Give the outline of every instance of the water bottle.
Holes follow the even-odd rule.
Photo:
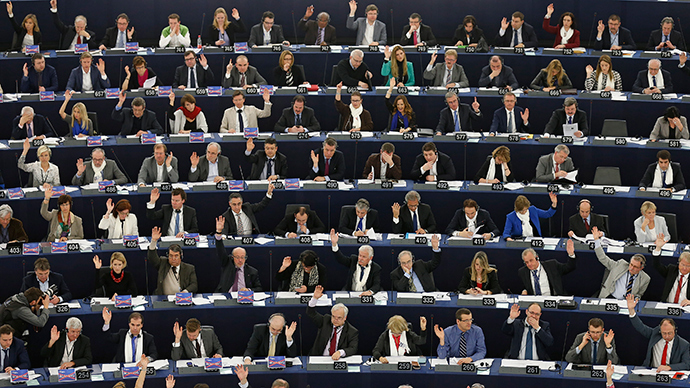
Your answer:
[[[202,42],[201,35],[198,35],[197,42],[197,48],[200,49],[202,48]]]

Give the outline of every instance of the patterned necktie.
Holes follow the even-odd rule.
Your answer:
[[[237,218],[237,234],[242,236],[246,235],[245,230],[244,223],[243,225],[241,214],[236,214]]]
[[[536,269],[531,271],[533,276],[534,282],[534,291],[535,295],[541,295],[542,293],[540,285],[540,278],[538,274],[538,270]]]
[[[528,328],[527,331],[526,335],[527,335],[526,339],[525,356],[525,360],[533,360],[533,345],[532,328]]]
[[[465,336],[466,332],[462,332],[461,334],[459,346],[459,358],[465,358],[467,355],[467,342]]]
[[[246,75],[245,73],[241,73],[240,76],[240,87],[244,87],[246,84]]]
[[[276,344],[277,336],[271,334],[271,336],[269,348],[267,356],[271,357],[276,355]]]
[[[597,355],[598,345],[598,341],[592,341],[592,364],[595,365],[597,364]]]
[[[266,179],[271,176],[274,174],[272,174],[273,166],[273,159],[269,159],[267,160],[266,175]]]
[[[297,114],[295,118],[295,126],[301,127],[302,125],[301,114]]]
[[[417,292],[417,289],[414,283],[413,278],[411,275],[409,279],[408,278],[409,291],[412,292]]]
[[[175,210],[176,216],[174,231],[175,237],[180,231],[180,210]]]
[[[199,341],[198,339],[195,340],[195,344],[196,354],[198,358],[204,357],[202,355],[200,346]]]
[[[452,80],[452,69],[447,69],[446,85],[450,84]]]
[[[118,35],[118,39],[116,45],[117,48],[124,48],[125,46],[125,33],[124,31],[120,31]]]
[[[676,293],[674,298],[674,302],[672,303],[679,303],[679,299],[681,290],[682,288],[684,275],[681,274],[678,284]]]
[[[626,289],[626,295],[630,294],[632,293],[633,285],[634,281],[636,276],[634,275],[631,276],[629,272],[629,280]]]
[[[287,86],[292,86],[294,82],[294,78],[292,73],[291,70],[288,70],[285,77]]]

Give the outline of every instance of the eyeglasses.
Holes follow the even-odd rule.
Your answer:
[[[470,323],[474,321],[474,318],[471,318],[462,320],[459,321],[465,323],[470,322]]]

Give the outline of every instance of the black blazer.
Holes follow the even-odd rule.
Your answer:
[[[61,50],[65,50],[69,48],[77,33],[74,25],[66,25],[60,20],[58,12],[52,13],[51,11],[54,24],[58,31],[60,32],[61,36],[58,48]],[[90,35],[90,39],[86,42],[85,39],[82,39],[82,43],[87,43],[90,50],[91,49],[98,49],[98,42],[96,41],[95,34],[93,31],[87,29],[86,32]]]
[[[421,346],[427,343],[426,331],[421,331],[421,335],[416,334],[411,329],[406,332],[407,341],[407,345],[410,351],[406,356],[422,356],[422,351]],[[372,352],[372,359],[377,360],[381,357],[386,357],[390,356],[390,341],[389,330],[385,330],[379,337],[375,346]]]
[[[235,281],[236,269],[233,260],[228,254],[225,248],[222,240],[216,240],[216,250],[217,256],[220,262],[221,268],[220,282],[215,292],[228,293]],[[257,269],[245,263],[244,268],[245,286],[253,291],[258,292],[263,291],[262,286],[259,278]]]
[[[684,190],[686,186],[680,163],[676,162],[670,162],[673,170],[673,187],[674,191]],[[654,174],[656,169],[657,163],[651,163],[647,168],[638,186],[646,188],[649,187],[653,184],[654,178]]]
[[[548,277],[550,291],[553,296],[564,295],[570,295],[565,290],[562,283],[562,276],[574,271],[576,267],[576,259],[568,257],[568,261],[566,263],[562,263],[556,260],[548,260],[541,262]],[[518,271],[518,274],[523,284],[529,295],[534,295],[534,290],[531,283],[531,275],[530,271],[526,266],[522,266]]]
[[[146,216],[148,219],[155,220],[163,220],[163,224],[161,228],[161,233],[166,236],[173,216],[173,210],[172,205],[168,204],[162,205],[160,210],[151,209],[147,209]],[[187,205],[183,205],[183,222],[182,229],[188,233],[199,233],[196,213],[195,209]]]
[[[262,22],[253,26],[250,31],[250,36],[247,43],[250,48],[255,45],[259,46],[263,46],[264,38],[263,31],[263,27]],[[274,23],[270,32],[271,39],[269,44],[280,44],[286,40],[283,33],[282,26]]]
[[[306,78],[303,66],[302,65],[294,64],[291,71],[292,71],[293,81],[292,86],[298,86],[306,82]],[[273,69],[274,83],[275,86],[288,86],[286,82],[286,78],[287,72],[283,70],[280,66],[277,66]]]
[[[671,290],[676,283],[676,279],[678,278],[679,271],[677,263],[671,263],[666,265],[662,264],[659,255],[653,255],[653,263],[654,267],[665,279],[664,287],[660,301],[665,302],[667,301]],[[686,295],[679,296],[679,302],[685,299],[690,299],[690,287],[687,288]]]
[[[554,110],[549,121],[546,125],[544,132],[552,135],[561,136],[563,135],[563,126],[567,121],[566,113],[564,108],[561,108]],[[573,124],[578,123],[578,130],[582,132],[584,136],[590,135],[587,122],[587,116],[586,112],[578,108],[573,118]]]
[[[335,86],[342,81],[343,86],[359,86],[359,82],[363,82],[369,84],[369,88],[371,88],[371,80],[366,77],[366,72],[369,71],[367,64],[363,62],[360,65],[357,69],[353,69],[348,58],[339,61],[335,70],[336,73],[333,78],[333,86]]]
[[[498,76],[492,79],[489,77],[492,71],[489,65],[482,68],[482,72],[480,78],[478,82],[478,87],[503,87],[510,86],[514,90],[519,88],[519,84],[515,76],[512,68],[504,64],[501,71]]]
[[[215,81],[214,74],[212,70],[210,64],[205,70],[198,61],[196,64],[196,80],[198,87],[205,88],[209,86],[213,86]],[[173,88],[177,88],[181,85],[187,86],[188,80],[188,66],[184,65],[176,67],[174,79],[172,86]]]
[[[110,117],[114,120],[122,123],[120,134],[121,136],[134,135],[137,133],[133,131],[134,121],[134,117],[131,108],[122,107],[119,111],[115,108],[113,110]],[[155,112],[148,109],[145,109],[141,119],[141,129],[145,131],[150,131],[156,134],[163,134],[164,131],[157,119]]]
[[[630,30],[624,27],[619,27],[619,38],[618,36],[619,44],[623,50],[636,50],[637,48],[635,43],[632,37]],[[610,49],[611,45],[610,33],[607,27],[602,34],[602,39],[597,41],[595,35],[594,50],[606,50]]]
[[[15,368],[24,369],[31,369],[31,364],[30,360],[29,355],[26,349],[25,342],[18,338],[14,337],[10,346],[9,357],[9,362],[7,366],[11,366]]]
[[[102,45],[109,49],[115,47],[117,44],[118,35],[119,31],[117,26],[113,26],[106,29],[105,34],[101,42],[101,46]],[[137,34],[135,29],[132,35],[131,39],[125,30],[125,36],[126,42],[137,42]],[[130,25],[128,29],[134,27]]]
[[[285,271],[276,273],[276,280],[282,282],[281,284],[280,291],[289,291],[291,277],[298,265],[302,271],[302,266],[300,260],[295,260]],[[307,289],[307,293],[313,293],[317,285],[321,285],[325,290],[327,285],[327,275],[326,268],[321,262],[317,262],[315,268],[311,270],[317,270],[319,277],[318,284],[310,286],[307,284],[308,274],[304,274],[303,282]]]
[[[456,180],[456,170],[450,157],[446,154],[439,151],[437,153],[438,159],[436,164],[437,174],[437,180]],[[427,163],[423,153],[417,156],[410,174],[414,180],[424,181],[429,174],[430,174],[431,169],[422,174],[421,169],[422,166]]]
[[[300,29],[305,31],[304,44],[307,45],[315,45],[317,38],[319,30],[318,22],[314,20],[307,20],[301,19],[298,24],[298,26]],[[324,36],[324,42],[330,45],[336,44],[336,28],[329,24],[325,27]]]
[[[115,363],[120,363],[129,362],[132,360],[125,360],[125,340],[131,340],[128,334],[128,329],[121,329],[116,333],[106,333],[109,342],[117,344],[117,350],[112,362]],[[142,353],[152,360],[159,358],[154,340],[154,336],[145,331],[142,330],[140,335],[143,335],[143,346],[144,348]]]
[[[438,291],[434,281],[433,272],[441,263],[442,254],[440,250],[437,252],[433,252],[433,257],[431,261],[415,260],[413,264],[413,270],[419,279],[425,292]],[[390,274],[391,282],[393,291],[402,292],[409,292],[409,281],[400,265],[398,265]]]
[[[608,232],[605,227],[604,218],[600,215],[594,213],[590,213],[590,231],[587,231],[584,222],[582,218],[578,212],[569,218],[569,231],[573,231],[577,237],[583,237],[591,233],[591,228],[596,226],[598,229],[608,235]]]
[[[340,150],[336,150],[333,156],[330,160],[329,171],[329,179],[338,181],[343,180],[346,167],[344,155]],[[318,176],[325,176],[325,160],[322,153],[322,148],[313,151],[318,157],[318,172],[314,172],[312,168],[313,164],[310,157],[309,172],[306,179],[313,179]]]
[[[20,87],[21,93],[39,93],[38,78],[38,74],[33,66],[30,66],[28,70],[28,76],[26,77],[22,76]],[[42,85],[46,91],[58,91],[58,80],[57,73],[54,67],[46,64],[44,71],[41,73]]]
[[[499,284],[498,280],[497,271],[496,270],[487,273],[487,283],[482,284],[482,290],[490,291],[494,294],[498,294],[503,293],[503,291]],[[476,287],[476,280],[474,283],[471,279],[471,267],[466,267],[464,271],[460,282],[457,287],[457,294],[463,294],[469,289]]]
[[[228,18],[229,24],[225,30],[228,36],[228,42],[225,42],[232,46],[235,42],[235,33],[243,33],[247,30],[241,18],[236,21],[233,17]],[[211,23],[208,28],[206,35],[202,37],[203,43],[204,45],[215,46],[215,42],[219,39],[219,30]]]
[[[516,181],[513,172],[513,168],[510,161],[507,164],[511,174],[506,177],[503,176],[504,172],[503,167],[497,164],[495,167],[495,178],[507,182],[512,182]],[[488,155],[485,161],[479,170],[474,178],[474,183],[479,183],[479,179],[485,179],[489,168],[491,163],[492,155]]]
[[[437,41],[430,26],[420,23],[419,33],[421,40],[419,43],[425,42],[424,43],[429,46],[437,46]],[[409,24],[404,26],[402,34],[400,41],[400,44],[404,46],[414,44],[414,37],[411,35],[409,39],[407,38],[407,34],[411,28]]]
[[[459,103],[458,112],[458,117],[460,124],[460,131],[473,131],[473,125],[475,122],[478,126],[480,125],[479,118],[483,117],[481,111],[477,113],[467,104],[463,103]],[[451,133],[455,131],[454,120],[453,114],[448,106],[441,110],[438,123],[436,128],[436,132],[445,133]]]
[[[358,219],[356,213],[355,206],[343,207],[341,210],[338,231],[344,234],[352,235],[357,227]],[[378,216],[378,210],[369,208],[366,217],[366,225],[364,225],[365,229],[369,229],[373,228],[375,232],[379,233],[380,231]]]
[[[333,326],[330,313],[323,315],[317,312],[315,307],[307,307],[307,314],[318,329],[315,341],[309,353],[310,356],[322,356],[325,348],[330,341],[333,331]],[[357,329],[347,321],[345,321],[338,343],[336,347],[336,351],[340,350],[344,350],[346,356],[357,354],[359,338]]]
[[[525,22],[521,28],[521,36],[524,47],[536,47],[538,43],[537,37],[534,28],[529,24]],[[510,47],[511,43],[513,40],[513,30],[512,25],[509,24],[505,32],[502,37],[498,32],[494,40],[494,46],[499,47]]]
[[[494,133],[498,132],[507,133],[507,113],[505,107],[501,107],[494,111],[492,122],[490,129],[490,133]],[[522,119],[522,113],[524,113],[524,108],[517,106],[515,106],[513,114],[515,122],[514,125],[517,132],[529,132],[530,123],[525,124]]]
[[[632,87],[632,92],[637,93],[643,93],[643,90],[650,87],[648,77],[647,75],[648,71],[646,70],[641,70],[638,74],[636,79]],[[664,84],[664,88],[659,90],[662,93],[673,93],[673,85],[671,75],[669,71],[662,69],[660,69],[663,78]]]
[[[33,132],[34,136],[44,135],[48,137],[53,136],[57,136],[49,126],[44,116],[39,114],[35,114],[33,121]],[[21,140],[27,138],[27,124],[24,124],[20,129],[19,122],[22,116],[16,116],[12,122],[12,130],[11,139],[16,140]]]
[[[436,221],[429,205],[420,202],[417,210],[418,216],[418,223],[420,227],[424,229],[429,233],[433,233],[437,231]],[[411,215],[406,203],[402,203],[400,211],[399,220],[397,224],[393,223],[392,227],[393,233],[399,234],[404,233],[415,233]]]
[[[295,221],[294,214],[287,214],[276,227],[273,235],[283,237],[288,233],[297,233],[297,225]],[[314,210],[307,210],[308,216],[307,222],[306,224],[311,234],[318,233],[326,233],[327,229]]]
[[[481,39],[483,38],[486,40],[484,35],[483,30],[475,26],[469,35],[469,41],[463,24],[459,24],[454,33],[452,44],[454,44],[459,41],[462,41],[465,45],[474,44],[479,44]]]
[[[51,367],[60,367],[66,344],[66,331],[62,330],[59,335],[60,335],[59,339],[54,343],[52,347],[48,347],[49,342],[45,344],[41,350],[41,355],[45,360],[44,365]],[[72,360],[75,364],[74,367],[77,367],[92,364],[92,357],[91,346],[89,337],[81,334],[75,342],[72,355]]]
[[[536,90],[541,90],[548,86],[548,81],[549,77],[543,68],[532,81],[529,88]],[[572,83],[567,74],[564,74],[563,79],[558,81],[557,89],[572,89],[573,87]]]
[[[321,130],[320,124],[312,108],[305,106],[301,114],[302,126],[310,132],[320,132]],[[283,109],[282,114],[278,121],[274,127],[274,131],[280,133],[286,133],[285,129],[295,126],[295,114],[292,107],[287,108]]]
[[[244,357],[259,358],[268,356],[268,354],[270,343],[270,335],[269,324],[265,323],[253,325],[253,331],[243,355]],[[284,328],[277,337],[275,354],[276,356],[295,357],[297,356],[297,350],[296,341],[293,340],[292,346],[288,347]]]
[[[358,255],[351,255],[347,257],[339,250],[332,253],[337,262],[349,268],[345,283],[342,289],[344,291],[353,291],[353,277],[358,265]],[[369,275],[366,282],[366,290],[370,290],[374,293],[381,291],[380,278],[381,266],[372,260],[370,261],[371,267]]]
[[[264,150],[259,150],[246,157],[252,164],[252,168],[248,180],[258,180],[260,177],[268,158]],[[275,156],[274,165],[274,172],[282,179],[286,178],[288,174],[288,165],[286,156],[280,152],[277,152]]]
[[[144,86],[140,85],[136,71],[131,72],[130,80],[128,86],[128,90],[134,89],[138,89]],[[155,72],[151,67],[147,67],[148,73],[147,79],[151,78],[156,77],[156,81],[154,86],[162,86],[164,85],[160,77]]]
[[[645,50],[650,51],[656,51],[656,46],[660,44],[662,39],[662,29],[651,31],[647,45]],[[680,32],[673,29],[670,34],[670,40],[672,44],[676,46],[679,50],[686,51],[686,44],[684,38]]]
[[[478,233],[491,233],[495,236],[499,236],[501,233],[492,219],[488,211],[480,208],[477,212],[476,220],[477,230]],[[452,235],[454,231],[463,231],[467,226],[467,222],[465,217],[464,208],[461,208],[456,211],[451,221],[445,230],[445,234]]]
[[[72,300],[72,295],[64,279],[63,275],[57,272],[51,271],[49,275],[49,285],[51,286],[55,285],[58,290],[57,296],[62,297],[65,302]],[[34,272],[32,272],[23,278],[23,280],[20,292],[23,292],[32,287],[40,288],[38,280]]]
[[[10,51],[22,51],[22,44],[24,39],[27,34],[27,30],[21,25],[17,22],[14,15],[9,18],[12,26],[15,32],[13,36],[12,43]],[[42,41],[42,35],[40,31],[33,31],[34,45],[41,45]]]
[[[243,202],[242,206],[242,210],[247,217],[251,220],[252,226],[252,234],[261,234],[255,214],[261,211],[270,204],[271,198],[264,196],[259,203],[252,204],[248,202]],[[221,215],[225,218],[225,222],[222,233],[228,235],[237,235],[237,229],[235,213],[229,208]]]
[[[513,321],[513,323],[508,325],[507,320],[503,322],[502,328],[502,332],[512,337],[510,349],[506,357],[512,359],[517,359],[522,348],[522,340],[524,332],[524,328],[525,324],[523,319],[518,318]],[[554,341],[553,337],[550,331],[550,323],[539,319],[539,325],[541,329],[535,334],[537,354],[537,358],[542,361],[550,361],[547,348],[552,346]]]

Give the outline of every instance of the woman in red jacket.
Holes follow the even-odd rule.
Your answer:
[[[566,12],[561,15],[558,25],[554,27],[550,25],[550,20],[554,10],[553,2],[547,6],[547,13],[544,18],[543,23],[543,29],[548,32],[556,35],[553,47],[557,49],[580,47],[580,32],[575,29],[576,23],[574,14],[570,12]]]

